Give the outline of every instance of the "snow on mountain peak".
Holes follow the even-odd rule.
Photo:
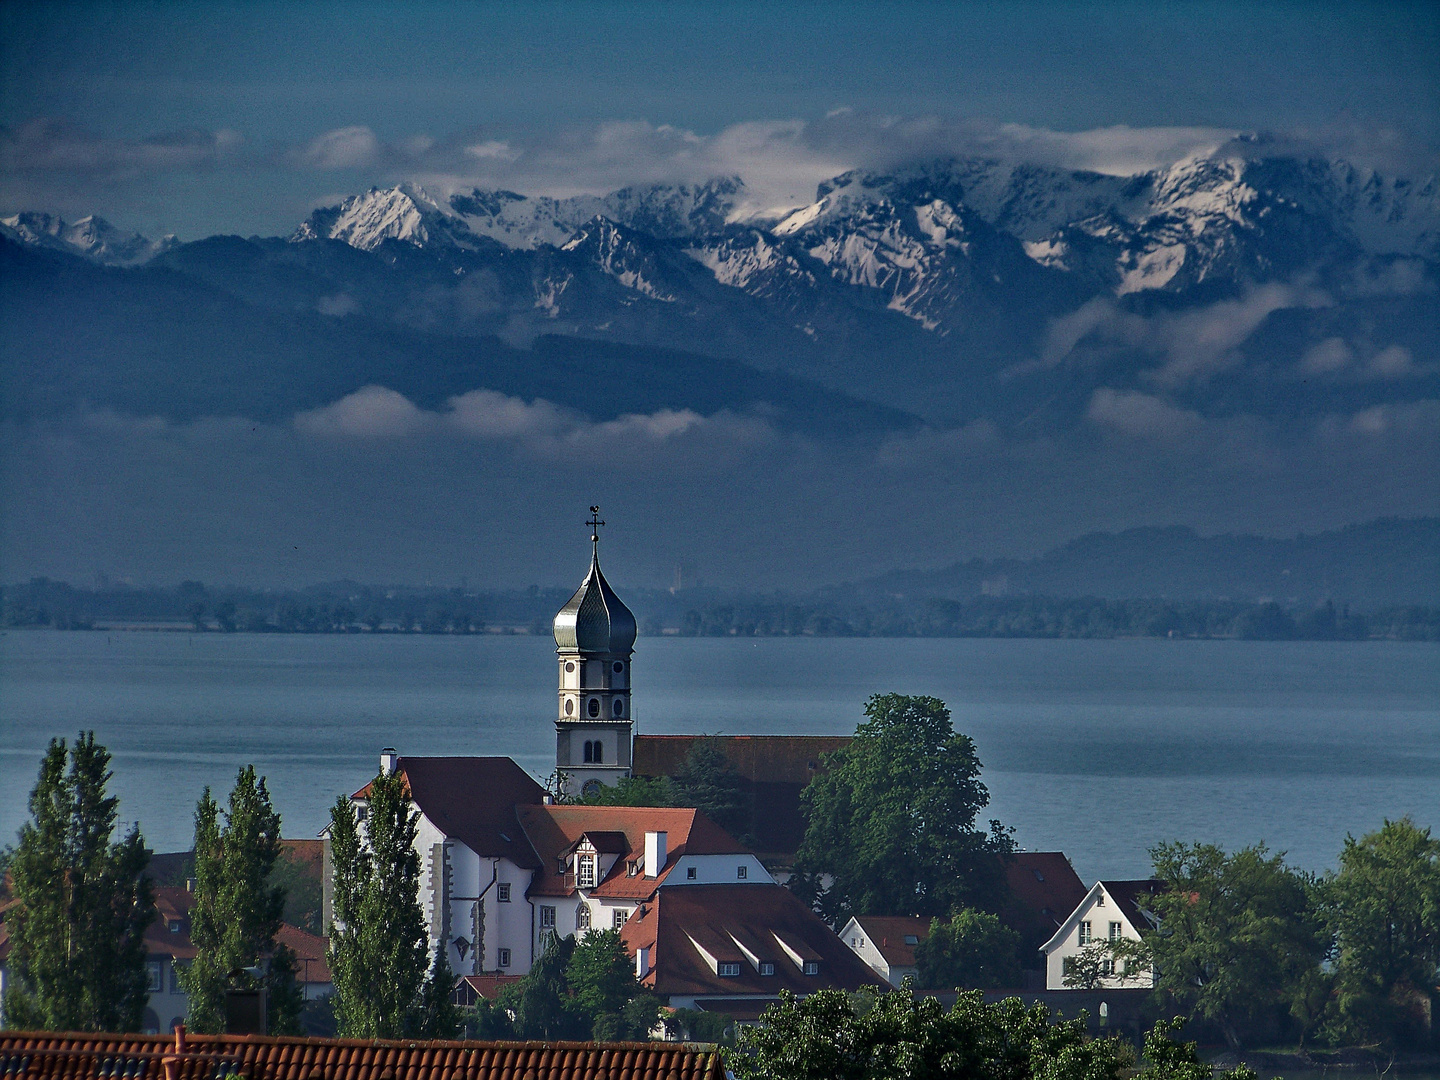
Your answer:
[[[0,219],[0,233],[19,243],[77,254],[106,265],[129,266],[142,264],[157,255],[178,245],[178,241],[172,234],[153,241],[139,234],[118,229],[99,216],[88,215],[70,224],[59,216],[38,212],[24,212]]]

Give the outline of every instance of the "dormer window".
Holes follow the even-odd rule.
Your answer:
[[[576,888],[586,889],[595,887],[597,876],[597,857],[591,853],[577,857]]]
[[[730,961],[720,961],[717,965],[717,974],[722,977],[739,977],[741,968],[740,962]]]
[[[775,965],[771,962],[761,962],[759,965],[759,974],[762,976],[773,976],[775,972]]]
[[[182,922],[178,919],[170,919],[168,922],[168,929],[170,933],[179,933],[182,929]]]

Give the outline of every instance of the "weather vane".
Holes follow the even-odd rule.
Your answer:
[[[590,506],[591,518],[585,523],[591,527],[591,539],[593,544],[598,546],[598,528],[605,525],[605,521],[599,518],[599,506]]]

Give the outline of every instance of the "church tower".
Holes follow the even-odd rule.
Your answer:
[[[598,561],[598,528],[605,523],[598,518],[598,507],[591,507],[592,560],[587,576],[575,594],[556,615],[553,627],[559,666],[556,769],[566,775],[571,793],[591,793],[601,784],[613,784],[630,775],[632,727],[631,692],[631,659],[637,632],[635,618],[605,580]]]

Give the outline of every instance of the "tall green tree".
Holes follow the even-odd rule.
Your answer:
[[[699,809],[710,819],[737,838],[746,838],[751,831],[752,806],[745,790],[743,779],[731,765],[719,741],[712,738],[700,738],[693,743],[681,768],[673,778],[675,804]]]
[[[917,965],[916,982],[919,987],[931,989],[988,989],[1018,987],[1021,981],[1021,967],[1019,957],[1020,935],[1002,923],[996,915],[962,907],[947,921],[933,919],[929,935],[914,949]]]
[[[1440,980],[1440,841],[1408,819],[1385,821],[1381,829],[1358,840],[1347,836],[1340,858],[1340,870],[1327,881],[1326,900],[1336,945],[1336,990],[1333,1035],[1342,1040],[1404,1041],[1409,1017]]]
[[[412,810],[404,776],[379,774],[370,785],[363,833],[350,800],[341,796],[330,813],[334,911],[328,956],[335,987],[335,1013],[341,1036],[353,1038],[397,1038],[418,1035],[425,1022],[424,992],[429,968],[428,938],[419,899],[420,863],[414,844],[419,813]]]
[[[449,965],[445,944],[441,941],[436,946],[431,964],[422,989],[422,1002],[415,1034],[425,1038],[442,1039],[454,1039],[461,1027],[462,1019],[461,1010],[451,1000],[457,982]]]
[[[298,1034],[302,996],[295,978],[294,956],[276,945],[285,903],[285,889],[270,882],[280,853],[281,820],[272,803],[264,777],[257,777],[253,765],[239,769],[221,825],[221,810],[206,787],[195,812],[195,899],[190,915],[192,940],[198,953],[179,977],[188,997],[187,1023],[199,1033],[223,1033],[226,987],[264,985],[267,989],[267,1028],[273,1034]],[[258,966],[266,972],[258,979],[243,971]]]
[[[12,944],[9,965],[14,984],[5,995],[6,1022],[12,1027],[56,1030],[139,1031],[148,994],[144,932],[155,916],[152,892],[144,874],[149,858],[137,825],[114,842],[117,799],[107,794],[110,755],[91,732],[82,732],[69,752],[64,739],[51,740],[29,799],[30,820],[23,825],[10,864],[16,906],[6,916]]]
[[[1302,989],[1327,952],[1328,942],[1310,879],[1284,865],[1283,854],[1269,855],[1263,844],[1228,854],[1214,845],[1169,843],[1150,849],[1156,877],[1165,881],[1169,889],[1150,900],[1162,931],[1145,935],[1157,970],[1157,987],[1193,1016],[1214,1022],[1231,1048],[1239,1049],[1243,1022],[1283,1007],[1297,1012]]]
[[[661,1003],[640,986],[634,975],[634,962],[625,949],[618,929],[589,932],[577,943],[566,965],[566,981],[570,996],[568,1007],[589,1022],[591,1036],[598,1040],[645,1040],[658,1018]]]
[[[809,882],[816,907],[836,926],[853,914],[945,916],[962,905],[996,910],[1005,897],[1004,861],[1014,844],[998,821],[991,820],[989,834],[974,828],[977,815],[989,802],[972,739],[954,731],[948,709],[940,699],[889,694],[871,697],[851,743],[827,757],[827,770],[812,780],[801,796],[809,824],[796,861],[802,888]],[[815,884],[824,873],[833,876],[833,887],[821,893]]]

